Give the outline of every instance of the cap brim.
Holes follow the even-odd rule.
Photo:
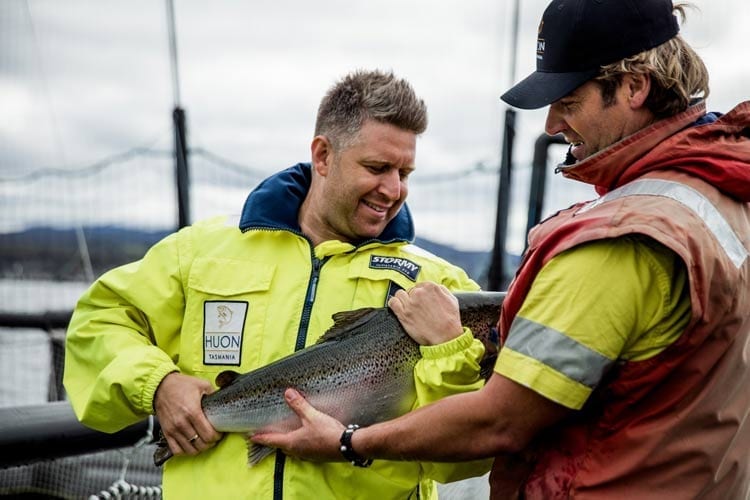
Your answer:
[[[501,96],[502,100],[515,107],[523,109],[537,109],[550,104],[567,95],[598,74],[599,68],[586,71],[559,73],[536,71],[514,86]]]

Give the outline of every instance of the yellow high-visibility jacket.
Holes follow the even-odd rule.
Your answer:
[[[314,343],[333,324],[332,313],[364,307],[382,307],[397,288],[407,289],[421,281],[437,281],[452,290],[475,290],[479,288],[461,269],[408,243],[415,236],[409,212],[405,206],[379,238],[355,245],[332,240],[313,247],[297,225],[297,212],[309,186],[310,166],[302,163],[264,181],[248,198],[238,227],[236,219],[217,217],[194,224],[161,240],[139,261],[108,271],[79,300],[67,333],[64,381],[68,396],[79,419],[86,425],[105,432],[116,431],[152,415],[154,394],[161,380],[173,370],[213,381],[223,370],[246,372],[268,364]],[[486,460],[461,464],[377,461],[368,469],[357,468],[346,462],[322,464],[299,460],[277,453],[248,469],[246,439],[241,434],[227,434],[215,447],[195,456],[172,457],[163,467],[163,495],[168,499],[305,499],[379,499],[437,498],[434,481],[451,481],[486,472],[492,463]],[[479,363],[485,348],[467,332],[446,344],[421,348],[423,356],[415,368],[417,407],[451,394],[480,388]],[[217,333],[216,322],[224,322],[223,334]]]

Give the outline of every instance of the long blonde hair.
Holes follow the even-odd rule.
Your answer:
[[[706,98],[709,94],[709,76],[703,60],[684,40],[681,36],[677,35],[663,44],[617,62],[602,67],[600,74],[595,79],[602,89],[602,93],[605,103],[612,102],[614,98],[614,91],[619,85],[625,73],[649,74],[651,78],[651,89],[645,105],[658,119],[674,115],[685,110],[695,98]],[[685,9],[694,7],[688,3],[676,3],[673,8],[680,16],[682,23],[686,20]]]

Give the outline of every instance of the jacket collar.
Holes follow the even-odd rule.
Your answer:
[[[581,162],[563,170],[563,175],[595,185],[600,196],[652,171],[669,170],[682,172],[698,178],[714,186],[726,195],[742,202],[750,203],[750,101],[744,101],[725,114],[713,113],[705,114],[705,106],[702,101],[673,117],[659,121]]]
[[[280,229],[302,234],[298,219],[298,212],[309,190],[312,177],[312,171],[310,163],[299,163],[263,180],[248,196],[244,204],[239,224],[240,230],[244,232],[251,229]],[[361,244],[375,241],[386,243],[397,241],[410,242],[414,240],[415,234],[412,216],[405,203],[398,213],[377,238],[355,243]]]
[[[625,170],[631,165],[650,151],[660,143],[677,132],[689,126],[705,114],[705,101],[700,101],[683,112],[671,117],[656,122],[630,136],[626,137],[593,155],[570,166],[558,166],[557,171],[562,172],[564,177],[595,185],[599,194],[603,194],[620,185],[619,180]]]

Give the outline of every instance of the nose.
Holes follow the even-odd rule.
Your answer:
[[[397,168],[392,168],[381,176],[381,181],[379,187],[379,192],[385,196],[390,201],[394,201],[400,199],[406,190],[406,181],[401,178],[400,172]]]
[[[567,129],[567,124],[558,109],[556,103],[553,103],[548,110],[547,117],[545,123],[545,131],[548,135],[553,136]]]

